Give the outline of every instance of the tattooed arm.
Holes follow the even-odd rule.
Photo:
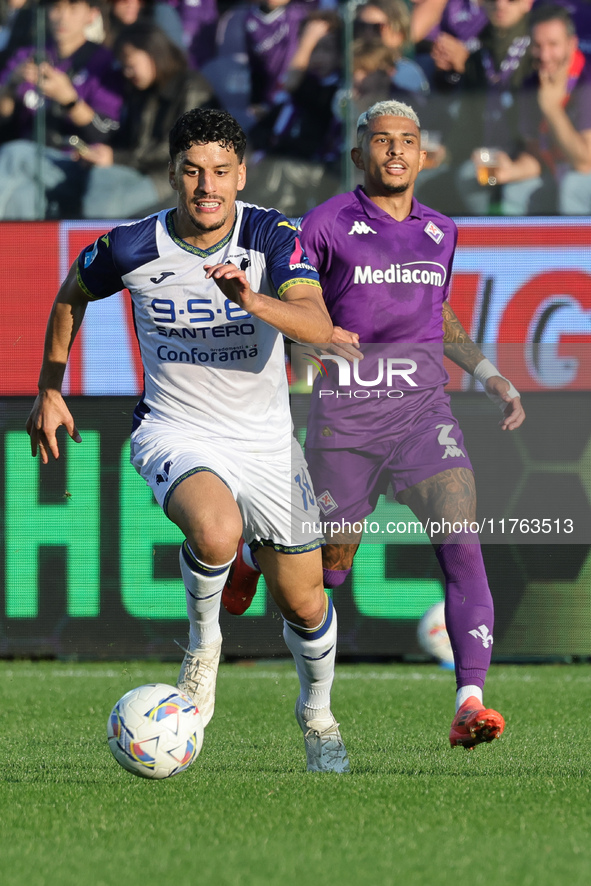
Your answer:
[[[503,430],[513,430],[520,426],[525,419],[525,415],[519,394],[509,380],[502,376],[467,334],[448,301],[443,302],[444,355],[451,360],[483,384],[485,391],[490,398],[499,405],[503,413],[503,418],[500,424]]]
[[[444,354],[451,360],[471,375],[477,365],[485,358],[478,346],[472,341],[451,307],[448,301],[443,301],[443,310]]]

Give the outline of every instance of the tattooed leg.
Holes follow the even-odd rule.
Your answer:
[[[401,492],[397,497],[398,501],[410,507],[422,524],[430,527],[433,522],[440,525],[445,522],[450,524],[467,521],[468,525],[476,519],[476,492],[473,472],[467,468],[452,468],[441,472]],[[450,534],[451,530],[447,532],[429,533],[434,546],[441,545]]]
[[[325,587],[336,588],[344,582],[351,570],[354,557],[361,539],[361,534],[338,534],[327,535],[327,544],[322,547],[322,557]]]

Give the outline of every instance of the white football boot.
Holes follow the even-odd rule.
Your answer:
[[[342,773],[350,771],[349,759],[339,729],[339,725],[328,708],[318,712],[319,716],[306,720],[299,698],[296,703],[295,712],[296,719],[303,733],[307,759],[307,771],[324,772],[330,771]]]
[[[190,650],[186,649],[176,686],[190,697],[201,714],[204,727],[209,723],[214,713],[216,681],[221,651],[222,641],[221,637],[217,641],[203,648]]]

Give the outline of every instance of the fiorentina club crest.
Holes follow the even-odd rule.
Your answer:
[[[317,496],[317,500],[320,507],[324,515],[327,515],[331,513],[336,510],[338,506],[328,489]]]
[[[424,230],[438,245],[443,238],[445,234],[431,221],[429,221]]]

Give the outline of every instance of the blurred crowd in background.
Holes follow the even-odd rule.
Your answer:
[[[414,192],[419,200],[449,215],[591,215],[591,32],[591,0],[372,0],[266,0],[260,3],[217,0],[0,0],[0,219],[135,218],[175,203],[168,181],[168,131],[179,114],[196,106],[228,109],[249,133],[248,174],[243,199],[296,216],[358,181],[349,156],[358,114],[376,101],[394,98],[408,103],[418,112],[427,159]]]

